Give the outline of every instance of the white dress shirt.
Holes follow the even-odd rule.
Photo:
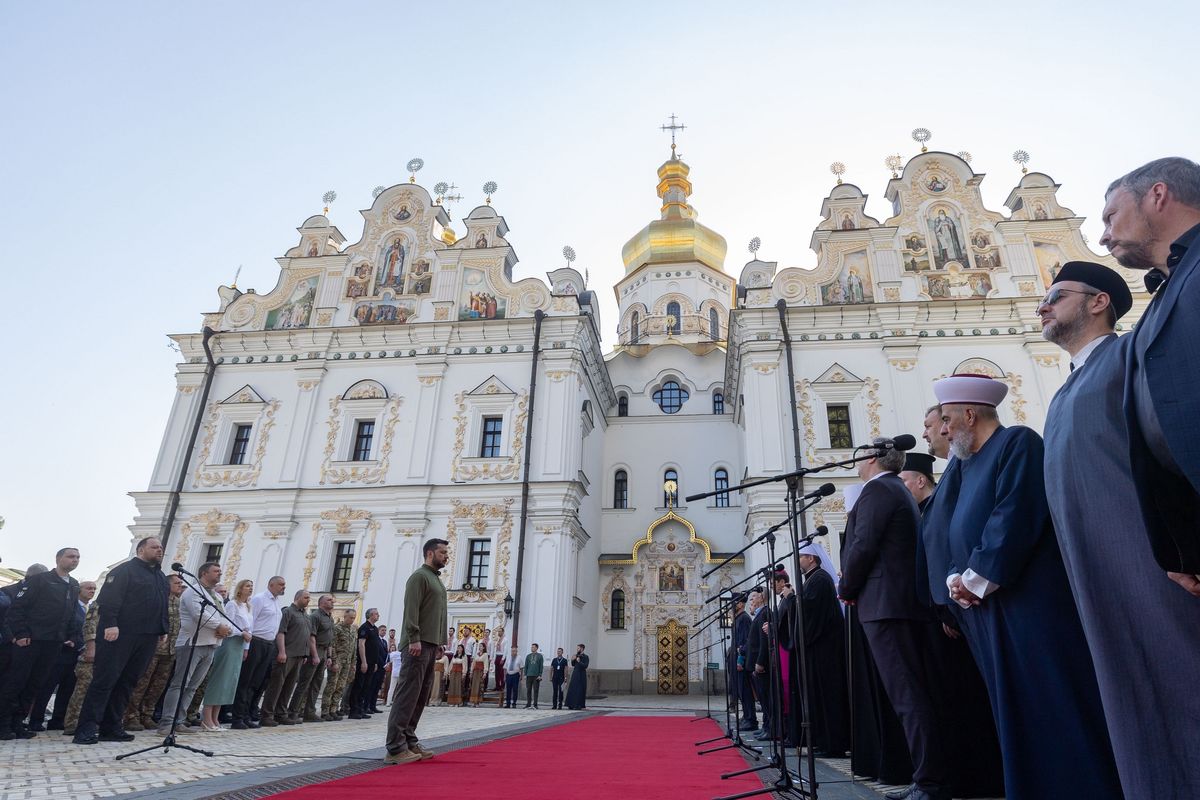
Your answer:
[[[252,618],[251,631],[253,636],[274,643],[277,635],[282,617],[282,610],[278,604],[278,600],[268,589],[251,597],[251,614]]]

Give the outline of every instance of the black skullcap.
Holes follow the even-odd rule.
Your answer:
[[[931,477],[933,476],[934,456],[925,453],[913,452],[907,452],[905,455],[905,461],[902,471],[915,471]]]
[[[1108,295],[1118,320],[1132,308],[1132,295],[1124,279],[1115,270],[1097,263],[1081,261],[1070,261],[1063,265],[1052,283],[1056,284],[1063,281],[1073,281],[1082,283]]]

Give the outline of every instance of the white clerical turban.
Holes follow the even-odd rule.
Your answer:
[[[843,493],[846,512],[848,513],[852,510],[858,499],[863,489],[863,484],[854,484],[843,487]]]
[[[955,375],[934,382],[934,392],[939,404],[971,404],[997,407],[1004,399],[1008,391],[1007,385],[988,376],[965,374]]]

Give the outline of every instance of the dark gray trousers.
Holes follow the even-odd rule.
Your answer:
[[[946,746],[939,711],[939,696],[928,646],[928,635],[924,629],[931,623],[910,620],[888,619],[862,623],[881,681],[902,725],[914,768],[914,783],[923,790],[937,796],[946,788],[948,767]]]
[[[422,641],[420,655],[413,656],[405,650],[398,675],[395,679],[397,684],[388,719],[386,748],[389,753],[395,754],[410,750],[419,743],[416,729],[432,689],[436,645]]]

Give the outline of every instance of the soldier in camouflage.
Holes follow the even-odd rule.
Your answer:
[[[82,705],[92,680],[95,655],[95,641],[99,619],[99,604],[93,601],[86,612],[83,628],[84,650],[75,668],[76,683],[65,714],[63,735],[74,736]]]
[[[322,719],[329,721],[342,720],[344,715],[342,706],[349,680],[353,674],[353,661],[356,650],[355,612],[348,608],[343,614],[340,622],[334,626],[333,653],[329,669],[329,675],[321,700]]]
[[[174,665],[176,640],[180,627],[179,598],[185,588],[179,575],[168,575],[169,596],[168,601],[168,616],[169,628],[166,638],[159,641],[152,661],[134,689],[127,706],[123,723],[126,731],[153,730],[157,727],[152,714],[165,689]]]

